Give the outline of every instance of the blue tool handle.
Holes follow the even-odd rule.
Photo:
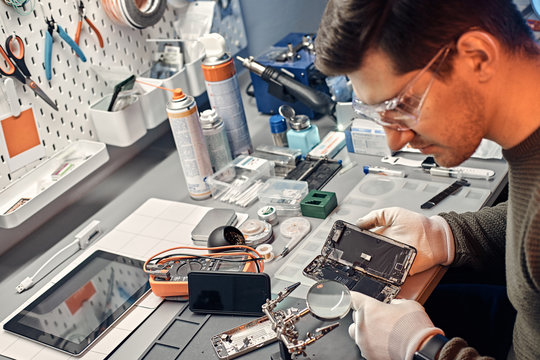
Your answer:
[[[44,58],[45,65],[45,71],[47,80],[51,80],[51,64],[52,48],[53,38],[52,40],[52,36],[47,30],[45,38],[45,60]]]
[[[57,25],[57,30],[60,35],[71,47],[81,59],[84,62],[86,62],[86,58],[84,54],[80,48],[75,42],[63,29],[60,25]]]

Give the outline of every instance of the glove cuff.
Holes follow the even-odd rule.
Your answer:
[[[420,346],[425,339],[431,336],[439,334],[445,336],[444,332],[440,328],[431,327],[423,329],[414,336],[409,342],[407,347],[405,359],[408,360],[412,360],[416,351],[420,348]]]
[[[441,232],[441,234],[444,238],[444,243],[441,245],[445,246],[446,258],[439,264],[444,265],[450,265],[454,261],[455,253],[455,246],[453,234],[451,229],[449,225],[444,218],[438,215],[430,217],[430,220],[435,223],[436,223]]]

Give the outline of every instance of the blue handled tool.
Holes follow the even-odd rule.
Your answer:
[[[62,39],[67,42],[70,46],[80,58],[84,62],[86,62],[86,58],[84,54],[80,48],[75,42],[64,30],[61,26],[56,23],[52,16],[50,19],[46,17],[45,20],[48,26],[48,31],[46,32],[45,45],[45,68],[46,76],[47,80],[51,80],[51,67],[52,47],[54,40],[52,35],[55,29]]]

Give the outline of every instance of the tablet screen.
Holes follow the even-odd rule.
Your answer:
[[[98,250],[91,255],[54,285],[6,323],[4,329],[30,339],[75,355],[80,354],[149,289],[148,276],[141,270],[144,262],[119,255]]]

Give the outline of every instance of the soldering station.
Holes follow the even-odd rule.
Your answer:
[[[417,250],[400,242],[356,227],[354,221],[374,209],[397,205],[428,215],[455,210],[475,211],[494,198],[505,184],[507,168],[498,148],[487,142],[463,167],[445,168],[411,148],[390,153],[383,128],[352,111],[353,89],[346,76],[327,77],[315,67],[317,27],[325,2],[264,4],[260,1],[112,0],[7,0],[0,2],[0,266],[6,278],[1,282],[3,300],[0,359],[185,359],[253,359],[330,358],[329,342],[336,340],[339,348],[357,350],[347,333],[351,291],[361,292],[386,303],[397,297],[425,300],[429,280],[406,281]],[[276,18],[275,29],[261,32],[262,24]]]

